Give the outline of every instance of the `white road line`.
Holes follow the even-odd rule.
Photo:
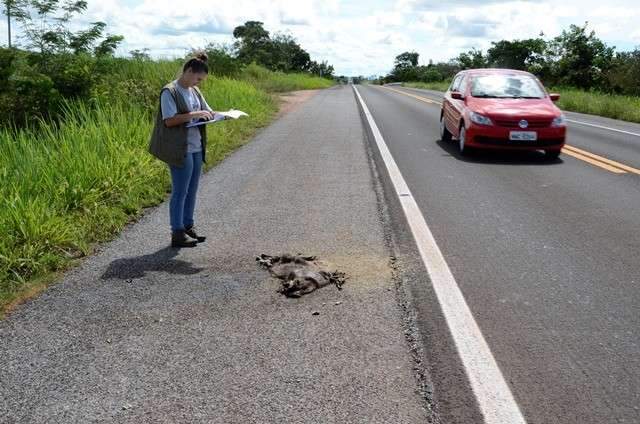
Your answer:
[[[640,137],[640,133],[636,133],[617,129],[609,127],[593,124],[580,121],[578,121],[566,118],[567,123],[568,122],[575,123],[583,125],[607,130],[635,136]]]
[[[353,86],[355,92],[364,112],[390,176],[416,242],[419,252],[429,274],[438,299],[473,391],[481,410],[486,424],[525,424],[526,422],[466,302],[423,216],[387,146],[373,118],[357,88]]]

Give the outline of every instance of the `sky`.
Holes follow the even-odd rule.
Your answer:
[[[294,36],[300,45],[318,62],[326,60],[335,67],[335,75],[385,75],[392,69],[395,57],[405,51],[419,52],[421,64],[448,60],[473,47],[486,51],[493,41],[536,37],[542,32],[545,38],[552,38],[572,24],[582,25],[587,21],[598,37],[619,51],[630,50],[640,45],[640,8],[635,0],[569,0],[506,1],[498,0],[452,0],[446,1],[416,0],[278,0],[269,1],[247,0],[186,0],[180,3],[173,0],[88,0],[88,10],[82,18],[84,22],[102,21],[107,23],[107,32],[122,35],[126,38],[116,54],[125,56],[130,50],[147,48],[154,58],[181,57],[191,49],[203,47],[209,43],[231,43],[233,28],[250,20],[261,21],[270,33],[285,33]],[[0,44],[6,44],[6,19],[0,22]]]

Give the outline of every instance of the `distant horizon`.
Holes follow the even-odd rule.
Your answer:
[[[551,39],[573,24],[581,26],[587,21],[597,37],[618,51],[631,51],[640,45],[640,29],[635,25],[640,19],[640,11],[631,0],[612,0],[605,6],[594,0],[569,0],[558,6],[549,1],[455,0],[445,5],[426,0],[380,0],[364,1],[318,0],[276,1],[266,4],[253,0],[238,0],[232,4],[221,3],[212,8],[208,0],[192,0],[190,9],[175,11],[175,4],[167,0],[88,0],[88,8],[85,14],[75,21],[80,25],[101,20],[107,24],[106,33],[123,35],[125,39],[116,52],[116,56],[128,56],[130,51],[148,48],[150,56],[155,59],[181,58],[191,50],[204,47],[211,42],[228,44],[233,42],[232,29],[250,20],[261,21],[271,34],[280,32],[292,35],[316,62],[326,61],[335,67],[335,75],[372,77],[386,75],[391,71],[396,56],[406,51],[414,51],[420,54],[419,63],[426,65],[431,59],[434,63],[447,61],[472,48],[486,51],[492,41],[535,38],[543,31],[545,39]],[[0,20],[1,39],[6,46],[7,18]],[[14,43],[20,45],[20,30],[13,23]]]

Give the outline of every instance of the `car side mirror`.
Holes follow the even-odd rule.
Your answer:
[[[554,93],[550,93],[549,95],[550,99],[554,102],[558,101],[560,98],[560,94]]]
[[[464,99],[464,95],[463,97],[462,93],[454,91],[455,92],[451,92],[451,98],[453,99],[462,100]]]

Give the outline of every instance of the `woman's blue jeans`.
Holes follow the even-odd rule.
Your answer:
[[[184,230],[184,229],[194,225],[194,218],[193,218],[196,201],[196,195],[200,178],[202,165],[202,152],[187,153],[183,167],[170,166],[172,182],[172,193],[170,203],[170,223],[172,231]]]

